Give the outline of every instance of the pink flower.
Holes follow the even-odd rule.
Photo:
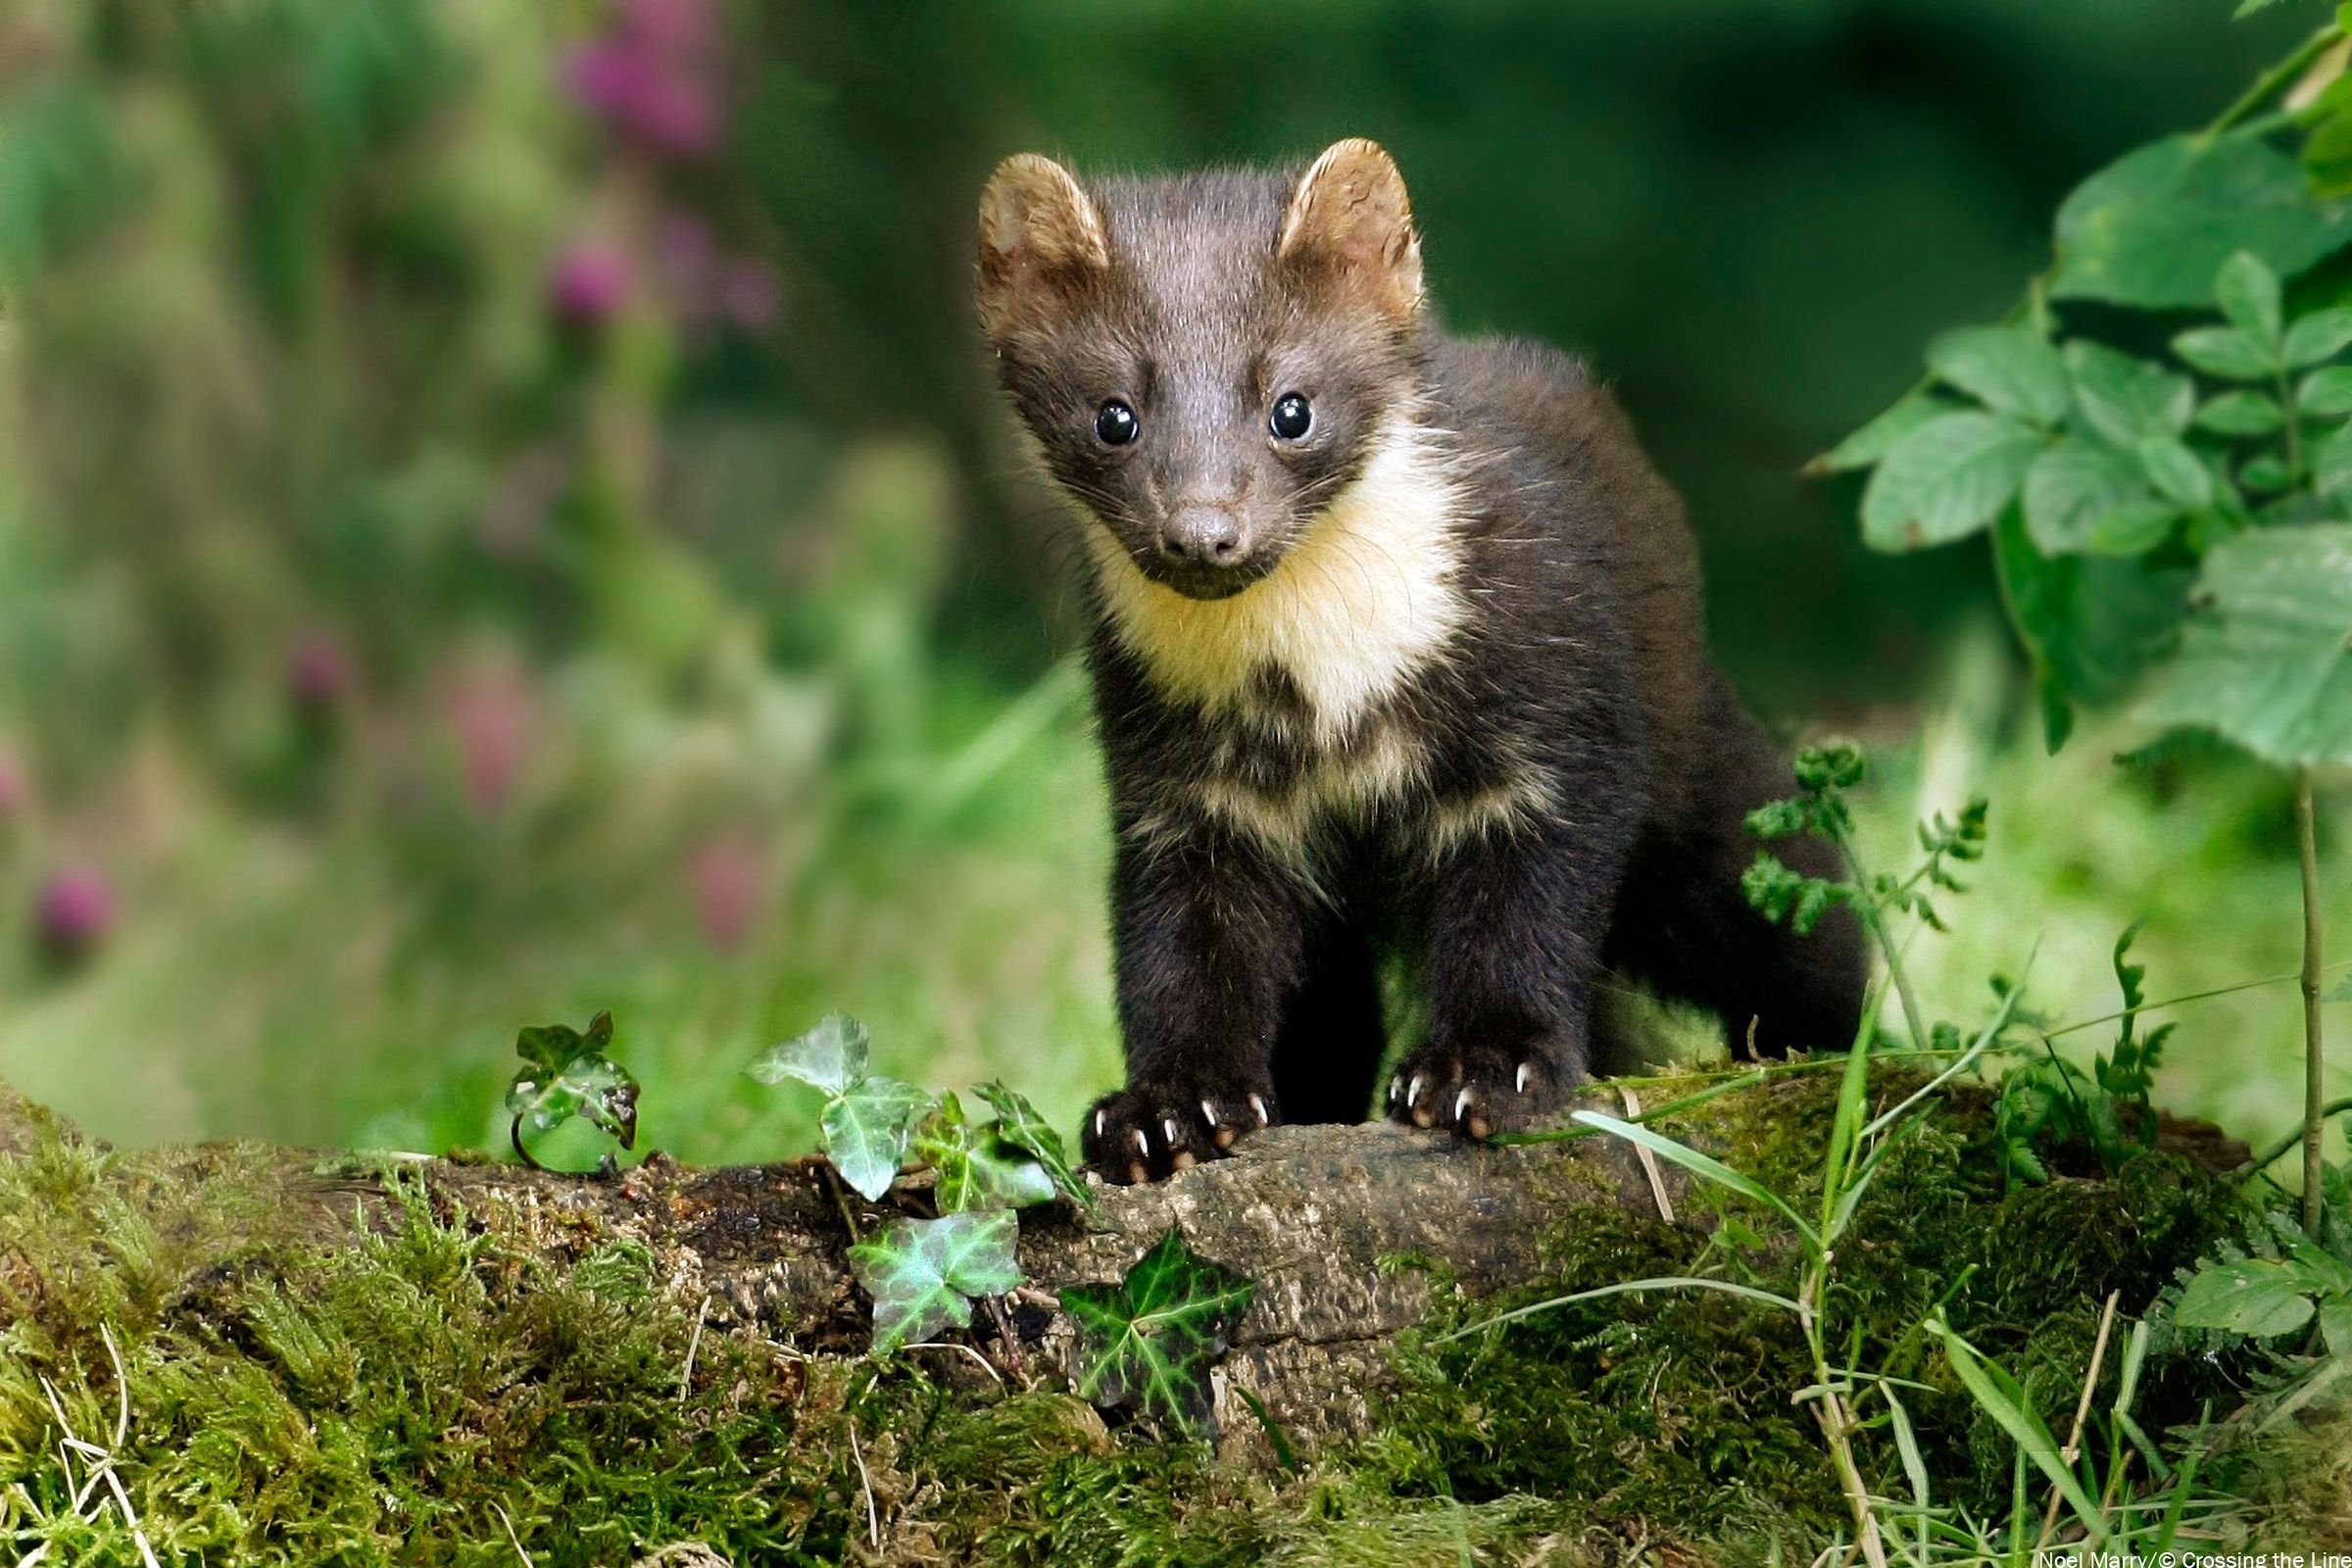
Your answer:
[[[505,806],[512,797],[529,754],[536,717],[535,696],[520,671],[492,665],[462,676],[450,697],[450,715],[457,742],[466,801],[478,811],[488,815]]]
[[[287,691],[292,701],[300,708],[314,711],[331,709],[347,696],[353,683],[350,662],[339,642],[325,632],[313,630],[297,639],[288,657],[286,674]]]
[[[82,957],[102,940],[114,922],[116,907],[114,891],[108,881],[92,867],[72,867],[53,874],[41,887],[36,898],[34,924],[39,943],[55,956],[68,959]]]
[[[730,835],[709,841],[690,852],[685,868],[694,897],[700,928],[707,942],[717,951],[730,952],[740,947],[756,923],[761,907],[763,892],[762,858],[758,844],[747,837]]]
[[[718,98],[720,55],[716,19],[710,0],[628,0],[608,34],[574,54],[565,65],[564,79],[573,97],[657,153],[686,157],[708,154],[718,145],[723,124]]]
[[[629,261],[620,251],[586,240],[570,246],[558,260],[548,285],[551,306],[562,318],[584,324],[595,324],[606,320],[620,309],[632,291],[633,277]]]

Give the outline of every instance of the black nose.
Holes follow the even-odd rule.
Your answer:
[[[1238,564],[1241,554],[1241,532],[1238,519],[1232,512],[1219,508],[1188,508],[1171,514],[1162,525],[1158,546],[1163,556],[1204,565],[1224,566]]]

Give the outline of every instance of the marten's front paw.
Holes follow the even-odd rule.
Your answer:
[[[1221,1156],[1237,1138],[1278,1120],[1270,1095],[1263,1089],[1217,1093],[1180,1087],[1138,1086],[1104,1097],[1088,1112],[1081,1142],[1087,1165],[1114,1184],[1135,1184],[1161,1179],[1204,1159]]]
[[[1431,1047],[1415,1052],[1400,1064],[1388,1084],[1387,1104],[1392,1119],[1424,1129],[1442,1125],[1470,1138],[1485,1138],[1494,1131],[1521,1129],[1555,1108],[1576,1080],[1539,1054],[1485,1048],[1448,1050]]]

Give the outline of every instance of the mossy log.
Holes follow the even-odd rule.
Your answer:
[[[1067,1284],[1115,1280],[1173,1224],[1197,1252],[1251,1277],[1257,1292],[1217,1381],[1222,1428],[1245,1442],[1258,1429],[1232,1392],[1247,1388],[1286,1430],[1304,1436],[1362,1430],[1394,1335],[1423,1321],[1440,1287],[1481,1296],[1541,1277],[1548,1239],[1597,1208],[1671,1217],[1684,1193],[1681,1171],[1642,1160],[1629,1145],[1602,1137],[1506,1148],[1471,1147],[1447,1135],[1368,1125],[1271,1128],[1246,1141],[1234,1153],[1150,1187],[1098,1187],[1091,1211],[1067,1203],[1023,1214],[1021,1258],[1032,1285],[998,1321],[980,1320],[974,1341],[999,1367],[1015,1375],[1061,1364],[1069,1333],[1050,1295]],[[819,1159],[696,1170],[657,1153],[636,1167],[606,1177],[554,1174],[476,1158],[398,1160],[446,1221],[458,1218],[515,1249],[561,1266],[619,1242],[643,1243],[667,1289],[713,1333],[753,1333],[808,1353],[863,1351],[868,1310],[846,1260],[851,1242],[902,1214],[929,1212],[920,1186],[872,1204],[844,1188]],[[245,1148],[284,1188],[283,1222],[322,1242],[384,1202],[382,1157]],[[0,1089],[0,1152],[65,1128],[57,1117]],[[155,1178],[215,1168],[224,1147],[197,1146],[142,1155]],[[984,1376],[969,1356],[941,1355],[941,1374]],[[1595,1094],[1592,1104],[1623,1113],[1615,1094]]]
[[[815,1161],[694,1171],[662,1156],[613,1176],[559,1176],[474,1155],[444,1159],[221,1145],[112,1152],[0,1087],[0,1546],[115,1568],[149,1562],[419,1564],[835,1561],[1245,1565],[1478,1561],[1740,1563],[1811,1557],[1846,1518],[1813,1429],[1788,1397],[1811,1374],[1796,1334],[1772,1308],[1711,1293],[1614,1297],[1525,1317],[1511,1331],[1439,1344],[1411,1331],[1722,1259],[1771,1275],[1789,1265],[1786,1242],[1746,1224],[1714,1236],[1725,1201],[1610,1137],[1485,1149],[1385,1126],[1275,1129],[1167,1183],[1022,1215],[1021,1256],[1032,1284],[980,1315],[961,1343],[870,1360],[867,1303],[846,1265],[852,1237],[929,1207],[918,1182],[866,1204]],[[2167,1126],[2158,1152],[2110,1179],[2076,1173],[2028,1187],[2001,1178],[1985,1095],[1965,1089],[1893,1149],[1849,1233],[1839,1308],[1859,1346],[1904,1378],[1942,1496],[1996,1508],[2012,1490],[2009,1443],[1954,1384],[1915,1326],[1934,1310],[2013,1371],[2049,1422],[2074,1408],[2108,1298],[2130,1313],[2226,1233],[2235,1202],[2210,1173],[2244,1157],[2208,1129]],[[1218,1371],[1219,1451],[1123,1431],[1065,1391],[1070,1331],[1053,1292],[1117,1278],[1173,1225],[1197,1251],[1256,1281],[1255,1298]],[[1805,1202],[1838,1087],[1836,1071],[1775,1068],[1656,1124]],[[2225,1393],[2228,1373],[2182,1357],[2145,1380],[2146,1419],[2167,1430]],[[1598,1087],[1588,1102],[1620,1113],[1698,1088],[1690,1077]],[[1866,1435],[1861,1463],[1876,1487],[1901,1484],[1891,1446]],[[1888,1063],[1871,1084],[1878,1110],[1919,1087],[1922,1074]],[[110,1504],[83,1472],[99,1452],[127,1490]]]

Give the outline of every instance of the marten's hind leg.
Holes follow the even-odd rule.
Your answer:
[[[1860,926],[1850,910],[1834,909],[1803,937],[1755,913],[1740,892],[1740,877],[1764,845],[1746,832],[1742,820],[1754,807],[1792,790],[1788,764],[1726,693],[1691,809],[1675,825],[1651,828],[1638,845],[1617,903],[1607,953],[1609,964],[1644,978],[1664,993],[1697,1003],[1721,1015],[1735,1055],[1743,1055],[1750,1038],[1759,1054],[1778,1057],[1792,1050],[1837,1051],[1850,1047],[1860,1015],[1867,973]],[[1844,875],[1831,845],[1807,838],[1774,841],[1770,851],[1802,874],[1826,877]]]

